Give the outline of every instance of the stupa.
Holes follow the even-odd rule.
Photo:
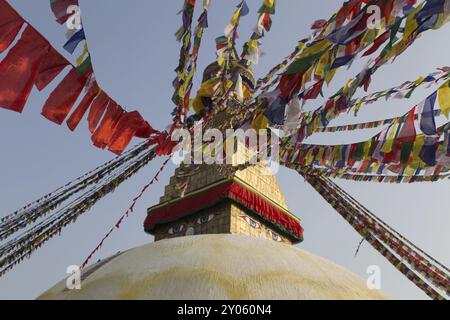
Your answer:
[[[270,171],[266,162],[241,168],[239,164],[245,163],[250,157],[249,150],[244,147],[232,155],[232,164],[195,165],[189,164],[177,168],[158,204],[149,208],[144,224],[145,231],[153,235],[155,242],[123,252],[99,262],[85,269],[82,275],[80,290],[67,290],[65,279],[40,296],[39,299],[382,299],[387,298],[381,292],[368,289],[362,279],[345,269],[293,246],[303,241],[303,230],[300,219],[290,212],[275,177]],[[215,102],[208,88],[219,82],[221,68],[214,62],[205,70],[202,87],[194,103],[197,113],[206,110]],[[249,99],[253,90],[254,80],[250,69],[235,59],[231,59],[233,72],[241,77],[242,87],[232,93],[229,103],[238,103],[237,95],[244,93],[244,99]],[[226,113],[219,111],[209,123],[209,127],[225,127],[227,123]]]

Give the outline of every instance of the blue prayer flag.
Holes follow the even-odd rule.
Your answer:
[[[436,100],[437,96],[437,92],[434,92],[433,94],[429,96],[426,100],[421,114],[420,127],[423,133],[427,135],[435,135],[436,133],[436,127],[434,111],[434,107]]]
[[[84,29],[81,29],[72,36],[67,42],[64,46],[64,49],[70,53],[73,54],[75,50],[79,43],[83,40],[85,40],[85,36]]]

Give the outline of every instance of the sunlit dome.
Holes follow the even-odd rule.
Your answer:
[[[66,290],[66,281],[62,281],[39,297],[39,299],[386,299],[385,295],[376,290],[369,290],[362,278],[333,263],[297,248],[272,241],[240,235],[201,235],[163,240],[136,248],[102,261],[87,269],[83,274],[81,290]]]

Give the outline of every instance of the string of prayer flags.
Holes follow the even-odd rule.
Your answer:
[[[264,93],[274,85],[276,84],[279,79],[279,75],[269,84],[270,79],[271,80],[282,70],[296,57],[298,53],[302,51],[306,44],[307,40],[308,39],[304,39],[299,41],[293,52],[286,57],[283,61],[271,69],[265,77],[258,79],[256,87],[256,90],[260,89]]]
[[[323,38],[326,34],[327,30],[328,31],[332,32],[327,28],[336,24],[336,20],[337,14],[335,14],[327,20],[316,20],[312,26],[314,33],[309,37],[300,41],[299,42],[294,51],[279,64],[270,70],[266,76],[262,78],[257,81],[257,89],[261,88],[263,84],[267,84],[276,74],[287,67],[292,60],[302,53],[303,48],[304,49],[308,42],[312,43],[317,40]],[[264,92],[274,85],[279,79],[278,76],[272,83],[264,88],[263,91]],[[348,3],[344,3],[339,12],[344,12],[343,10],[347,7]],[[345,20],[346,16],[342,15],[344,18],[340,20]]]
[[[427,254],[422,250],[412,243],[397,231],[388,225],[381,219],[371,212],[350,195],[328,178],[317,177],[328,191],[330,196],[334,198],[344,210],[347,221],[351,222],[356,229],[362,231],[360,235],[369,234],[371,237],[367,239],[372,244],[371,239],[375,239],[387,249],[401,258],[402,262],[410,266],[410,271],[414,271],[417,275],[421,275],[432,285],[432,289],[438,293],[441,289],[447,296],[449,293],[449,287],[450,283],[449,270],[441,263]]]
[[[247,4],[245,0],[242,0],[235,10],[229,23],[225,28],[224,32],[224,36],[216,38],[216,48],[218,59],[219,65],[222,65],[226,58],[224,55],[234,47],[235,41],[238,37],[237,31],[240,21],[241,17],[245,16],[249,13],[249,9]]]
[[[249,14],[249,8],[245,0],[242,0],[240,4],[238,5],[236,10],[233,14],[231,19],[229,23],[225,28],[224,33],[225,37],[235,40],[237,37],[237,28],[239,24],[240,20],[240,18]]]
[[[390,19],[394,22],[387,26],[383,32],[389,31],[389,37],[385,34],[377,40],[381,43],[381,39],[390,40],[390,44],[383,50],[382,55],[376,59],[372,67],[366,68],[354,79],[339,91],[338,95],[334,96],[333,100],[329,100],[326,105],[312,112],[308,112],[303,114],[299,122],[301,127],[304,127],[303,138],[307,137],[321,127],[326,127],[331,120],[339,114],[348,110],[350,106],[351,97],[359,86],[363,86],[366,90],[370,83],[371,75],[384,63],[402,52],[413,42],[415,38],[408,42],[400,41],[396,48],[392,48],[397,38],[395,36],[400,29],[400,21],[415,19],[415,15],[420,12],[421,6],[418,6],[416,11],[408,11],[400,10],[405,3],[401,4],[397,3],[397,10],[391,10],[387,9],[385,13],[391,12],[401,19]],[[327,84],[334,74],[336,69],[330,68],[324,69],[322,64],[325,60],[329,63],[351,63],[352,59],[346,59],[355,54],[349,55],[348,52],[340,56],[338,50],[327,50],[325,55],[331,52],[334,57],[334,61],[328,57],[327,59],[319,59],[319,63],[315,62],[316,57],[312,56],[311,48],[308,53],[306,50],[301,50],[296,58],[286,70],[284,74],[287,75],[290,66],[292,72],[307,73],[302,77],[298,77],[300,83],[295,87],[295,80],[282,76],[277,78],[279,82],[279,87],[283,85],[282,81],[288,82],[293,82],[291,86],[293,90],[289,93],[292,95],[298,88],[302,89],[304,86],[304,79],[309,79],[309,73],[312,71],[308,67],[317,69],[316,74],[321,79],[325,78]],[[368,46],[366,45],[377,38],[366,36],[373,31],[368,30],[367,33],[362,36],[364,40],[356,47],[352,48],[353,52],[362,52],[362,48]],[[313,46],[318,47],[317,43],[323,41],[323,37],[318,37],[316,41],[309,44],[309,47]],[[317,81],[312,88],[304,90],[311,92],[321,84]],[[408,99],[414,90],[414,87],[404,96]],[[308,59],[313,59],[313,65],[308,64]],[[305,96],[304,92],[300,92],[299,98]],[[416,2],[407,4],[406,6],[414,4]],[[327,33],[333,31],[327,29]],[[324,74],[322,70],[328,70]],[[358,8],[358,6],[354,6],[353,9]],[[285,108],[282,104],[280,108]],[[410,32],[408,36],[413,35]],[[427,76],[427,81],[430,81]]]
[[[354,229],[392,264],[419,288],[425,292],[431,299],[445,300],[444,296],[439,292],[443,291],[447,296],[449,293],[449,276],[447,268],[413,244],[399,233],[390,227],[383,221],[368,210],[347,193],[328,178],[322,176],[309,174],[300,172],[308,182]],[[425,278],[429,282],[425,282],[419,275]]]
[[[88,187],[99,183],[103,179],[113,174],[115,170],[119,168],[127,162],[137,158],[143,151],[147,149],[147,143],[142,143],[125,153],[120,157],[116,157],[82,176],[68,183],[40,198],[28,204],[22,208],[0,219],[0,241],[3,241],[12,235],[36,222],[36,221],[62,205],[63,203],[76,194],[80,193]]]
[[[259,15],[257,25],[250,39],[244,45],[242,55],[243,59],[247,60],[250,64],[258,64],[261,53],[259,40],[264,36],[264,30],[268,32],[270,31],[272,24],[271,15],[275,14],[275,0],[263,0],[263,4],[258,11]]]
[[[335,24],[334,22],[336,15],[334,15],[327,21],[322,21],[318,22],[316,26],[321,25],[322,27],[321,29],[317,29],[314,34],[310,37],[311,41],[307,44],[308,40],[306,41],[301,41],[298,48],[294,52],[294,53],[289,56],[289,59],[285,59],[281,64],[274,68],[279,71],[287,66],[290,61],[294,58],[301,58],[302,55],[306,56],[312,54],[308,52],[307,53],[303,53],[303,49],[308,48],[304,45],[310,46],[323,39],[327,32],[332,32],[326,28]],[[273,70],[261,81],[257,81],[260,83],[262,82],[267,83],[274,75]],[[273,82],[271,86],[274,84]],[[344,6],[345,8],[345,3]]]
[[[420,77],[415,81],[407,81],[398,86],[373,93],[357,99],[350,101],[345,108],[348,112],[352,108],[354,108],[355,117],[356,116],[361,107],[367,105],[371,104],[383,98],[386,100],[393,99],[401,99],[410,98],[415,89],[424,84],[427,88],[433,84],[442,81],[447,81],[438,89],[439,103],[442,109],[433,111],[434,117],[439,116],[445,112],[447,100],[445,94],[447,90],[449,81],[450,73],[447,67],[439,68],[439,71],[431,73],[426,76]],[[314,132],[331,132],[346,131],[373,128],[392,123],[400,117],[389,118],[389,119],[365,122],[356,124],[333,126],[324,126],[320,125],[314,129]],[[419,119],[417,113],[415,116],[415,120]],[[308,116],[306,112],[304,116]],[[325,105],[329,104],[330,100]]]
[[[189,51],[190,47],[189,41],[183,41],[183,46],[180,52],[180,63],[177,69],[177,77],[174,82],[175,91],[172,100],[177,105],[172,114],[174,116],[173,121],[173,126],[184,123],[186,115],[189,109],[191,92],[192,91],[194,75],[195,75],[197,67],[198,55],[205,29],[208,28],[208,11],[210,3],[209,1],[203,1],[203,11],[198,20],[197,26],[194,31],[194,43],[191,54]]]
[[[63,46],[65,50],[71,54],[73,54],[78,46],[81,42],[86,40],[81,17],[80,8],[78,0],[50,0],[50,6],[56,18],[58,23],[65,24],[69,31],[66,34],[67,41]]]
[[[370,94],[358,99],[353,99],[345,109],[348,111],[352,108],[354,108],[354,112],[355,116],[356,116],[361,107],[365,105],[371,104],[383,98],[386,100],[393,99],[409,99],[417,88],[421,86],[425,86],[427,88],[434,84],[450,79],[450,71],[447,66],[439,69],[435,72],[433,72],[425,76],[420,76],[417,80],[413,81],[407,81],[397,86],[391,88],[376,92]]]
[[[159,133],[146,122],[137,111],[133,112],[127,112],[120,107],[103,91],[99,87],[94,78],[91,60],[89,55],[76,67],[55,50],[45,38],[28,23],[20,37],[0,63],[0,107],[21,113],[24,108],[34,85],[40,92],[51,83],[68,67],[69,71],[50,94],[42,109],[42,115],[49,120],[59,125],[63,123],[69,115],[85,88],[85,93],[80,103],[75,109],[67,121],[68,128],[73,131],[85,114],[89,111],[88,122],[94,144],[102,148],[110,147],[111,151],[117,154],[122,153],[133,137],[147,139]],[[0,43],[11,45],[18,27],[23,25],[26,21],[4,0],[0,0]],[[117,121],[117,127],[106,120],[100,122],[108,106],[116,111],[113,118],[111,110],[107,115]],[[61,13],[60,9],[69,2],[59,2],[55,1],[53,9]],[[65,16],[57,16],[63,21]],[[117,119],[119,113],[123,115]]]
[[[115,229],[119,229],[124,220],[131,214],[134,212],[134,208],[137,203],[142,197],[147,189],[157,181],[159,176],[165,168],[170,159],[170,158],[164,161],[162,165],[155,175],[150,181],[150,182],[143,187],[140,192],[138,196],[134,198],[132,203],[130,206],[114,225],[106,234],[99,243],[96,247],[88,256],[81,265],[81,269],[84,269],[95,254],[97,252],[100,250],[107,238],[112,234]]]
[[[64,227],[76,222],[77,218],[86,212],[101,199],[112,192],[125,181],[136,174],[141,169],[157,156],[154,151],[147,148],[147,147],[137,153],[136,156],[129,159],[123,163],[118,170],[113,170],[111,175],[106,175],[97,177],[96,181],[88,190],[83,193],[67,206],[59,210],[55,210],[43,221],[36,224],[24,233],[13,238],[0,246],[0,278],[35,252],[44,245],[47,241],[60,234]]]
[[[418,116],[415,112],[415,106],[408,113],[392,122],[389,126],[368,140],[363,142],[343,145],[307,145],[298,142],[298,134],[295,133],[282,139],[280,150],[280,156],[282,163],[288,166],[291,164],[303,167],[312,167],[324,166],[334,171],[355,170],[361,173],[384,174],[388,172],[399,172],[403,170],[409,170],[413,167],[417,170],[432,167],[439,165],[440,167],[432,172],[426,172],[425,175],[437,175],[450,168],[450,154],[448,154],[448,133],[450,129],[450,125],[446,124],[435,130],[432,136],[416,133],[415,121]],[[437,109],[435,113],[441,113]],[[443,135],[444,139],[440,140]]]
[[[182,25],[178,31],[175,34],[177,41],[181,41],[184,36],[189,32],[190,27],[192,23],[192,19],[194,12],[195,4],[196,0],[185,0],[184,3],[182,10],[180,12],[182,15]]]
[[[324,69],[326,73],[321,75],[322,71],[316,72],[316,81],[313,87],[320,85],[320,81],[326,80],[328,84],[336,69],[332,65],[336,63],[338,67],[350,64],[356,54],[361,52],[377,38],[370,39],[366,36],[370,31],[365,23],[359,23],[366,20],[364,11],[360,11],[346,26],[336,27],[330,32],[331,37],[322,38],[312,43],[296,57],[280,78],[278,88],[282,88],[289,84],[290,94],[279,98],[289,99],[304,88],[306,83],[310,81],[310,76],[314,69],[318,69],[319,64],[324,56],[331,54],[332,59],[328,58],[329,68]],[[400,21],[416,21],[416,16],[423,6],[418,7],[395,19],[387,19],[390,23],[386,25],[382,32],[390,31],[390,38],[384,35],[383,39],[390,41],[371,67],[367,67],[354,79],[345,86],[333,102],[333,106],[328,104],[326,109],[322,108],[307,114],[301,120],[300,126],[308,126],[305,133],[304,137],[309,136],[320,123],[324,126],[328,125],[329,121],[342,112],[346,111],[347,101],[350,101],[357,88],[362,86],[367,90],[372,75],[385,63],[403,52],[412,44],[419,34],[418,30],[410,32],[407,27],[404,31],[403,38],[397,41],[395,35],[400,32]],[[338,49],[337,44],[350,45],[345,52]],[[358,39],[357,45],[347,44],[348,38]],[[299,97],[303,98],[305,92],[300,92]],[[295,74],[299,76],[297,78],[289,77]],[[306,92],[314,89],[305,89]],[[352,38],[355,34],[357,38]]]
[[[318,130],[318,128],[327,127],[330,121],[342,113],[347,112],[354,107],[356,115],[361,106],[373,103],[383,97],[387,99],[392,98],[401,99],[406,98],[410,98],[415,89],[423,85],[427,86],[449,78],[449,73],[447,69],[443,67],[443,71],[432,73],[425,77],[421,77],[413,82],[406,82],[400,86],[394,87],[390,89],[372,94],[359,99],[350,100],[351,96],[348,92],[355,92],[356,87],[354,86],[352,81],[348,81],[352,85],[341,88],[336,95],[332,96],[326,103],[319,108],[311,112],[304,112],[299,122],[304,131],[303,138],[307,137]],[[365,77],[360,74],[356,79],[361,79]]]
[[[176,106],[172,114],[174,116],[172,128],[173,127],[180,124],[183,120],[182,118],[187,108],[185,107],[186,103],[185,99],[186,95],[187,82],[187,74],[189,66],[189,61],[191,42],[192,24],[196,0],[185,0],[184,3],[183,8],[180,12],[182,13],[182,25],[178,31],[175,34],[177,41],[181,41],[182,45],[180,50],[179,61],[178,65],[175,71],[177,75],[173,82],[174,89],[174,93],[172,97],[172,100]]]
[[[409,184],[413,183],[434,182],[450,179],[450,174],[430,175],[425,176],[423,175],[401,176],[389,175],[378,175],[343,173],[328,171],[323,171],[315,169],[322,175],[328,177],[335,179],[339,179],[357,182],[387,183],[394,184],[398,184],[402,183]]]

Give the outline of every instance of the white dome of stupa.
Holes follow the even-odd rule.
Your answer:
[[[386,299],[385,295],[378,291],[368,289],[364,281],[358,276],[331,262],[295,247],[267,240],[240,235],[220,234],[189,236],[159,241],[132,249],[100,262],[86,269],[82,277],[82,288],[78,290],[67,290],[65,279],[40,296],[39,299],[262,299]]]

